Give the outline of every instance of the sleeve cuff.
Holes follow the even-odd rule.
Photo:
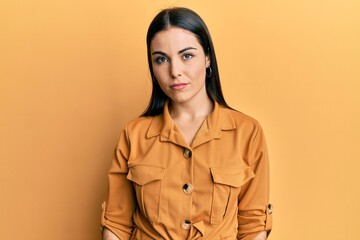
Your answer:
[[[105,200],[102,204],[102,210],[100,222],[100,227],[101,233],[102,233],[105,226],[105,215],[106,207],[106,203]]]
[[[272,216],[273,210],[273,206],[272,204],[268,204],[266,208],[266,212],[265,227],[266,232],[267,230],[267,232],[268,237],[270,233],[272,228],[273,221]]]

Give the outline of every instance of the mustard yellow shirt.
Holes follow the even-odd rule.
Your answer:
[[[272,208],[269,202],[269,169],[268,154],[263,132],[258,122],[245,114],[222,107],[215,102],[213,112],[205,119],[190,147],[170,116],[167,104],[165,104],[163,114],[153,117],[141,117],[129,123],[122,133],[114,155],[109,173],[109,192],[107,204],[103,205],[101,225],[109,229],[121,240],[128,239],[144,240],[151,239],[202,239],[206,240],[221,239],[237,239],[250,240],[262,231],[270,231],[272,223]]]

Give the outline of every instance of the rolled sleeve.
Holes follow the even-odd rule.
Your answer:
[[[239,196],[238,213],[238,234],[237,238],[243,240],[253,240],[261,231],[265,231],[269,234],[272,227],[272,213],[273,209],[271,204],[269,202],[269,162],[267,148],[263,132],[259,124],[254,130],[251,139],[248,152],[245,157],[252,170],[256,176],[244,185]]]
[[[121,134],[119,142],[115,150],[108,176],[109,180],[109,193],[107,202],[104,202],[102,206],[101,224],[102,228],[107,228],[112,232],[120,239],[130,239],[133,228],[133,222],[132,217],[136,207],[136,201],[132,184],[127,178],[128,169],[127,164],[127,159],[129,155],[129,142],[127,137],[126,128],[122,134]]]

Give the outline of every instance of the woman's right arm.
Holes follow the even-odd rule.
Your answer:
[[[132,183],[131,181],[127,179],[128,169],[127,163],[130,152],[130,145],[127,132],[125,128],[120,137],[119,142],[115,150],[108,176],[109,180],[109,189],[107,202],[103,204],[103,211],[101,219],[101,225],[104,229],[104,234],[103,239],[109,240],[128,239],[130,238],[134,227],[133,220],[133,214],[136,208],[137,203]],[[117,238],[112,238],[114,234]]]

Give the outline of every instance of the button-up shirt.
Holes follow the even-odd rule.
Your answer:
[[[101,224],[110,230],[120,239],[137,239],[141,240],[152,239],[237,239],[250,240],[260,232],[270,230],[272,223],[271,217],[272,207],[269,203],[269,169],[268,154],[263,132],[258,122],[245,114],[221,106],[215,102],[213,112],[209,114],[198,131],[190,147],[170,115],[165,103],[163,114],[152,117],[141,117],[127,124],[120,137],[109,172],[109,194],[107,204],[104,203]]]

